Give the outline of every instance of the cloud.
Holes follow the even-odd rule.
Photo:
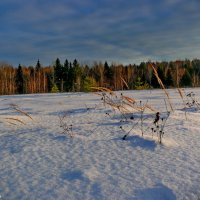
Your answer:
[[[196,0],[186,1],[188,0],[166,0],[162,1],[158,0],[139,0],[133,1],[129,0],[125,1],[119,0],[103,0],[99,1],[87,0],[83,1],[77,0],[61,1],[46,0],[42,1],[36,0],[29,1],[21,0],[3,0],[0,2],[1,12],[0,22],[2,26],[2,30],[0,34],[1,39],[0,59],[6,59],[16,65],[20,61],[27,65],[34,64],[38,58],[45,64],[50,64],[52,60],[57,57],[72,59],[76,58],[83,60],[107,60],[121,62],[125,63],[130,62],[139,62],[145,59],[161,59],[166,60],[180,58],[190,58],[199,56],[200,42],[199,38],[200,24],[200,13],[198,10],[200,2]]]

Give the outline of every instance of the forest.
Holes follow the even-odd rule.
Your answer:
[[[25,66],[19,65],[18,68],[3,62],[0,63],[0,95],[21,94],[39,93],[62,92],[88,92],[93,91],[92,87],[105,87],[114,90],[123,90],[159,88],[160,87],[154,74],[151,65],[155,67],[159,76],[166,88],[183,87],[200,87],[200,60],[198,59],[188,60],[190,59],[172,61],[168,62],[167,61],[157,62],[142,62],[138,65],[132,64],[127,65],[104,62],[94,62],[90,67],[86,64],[80,64],[76,58],[71,62],[66,59],[63,64],[58,57],[53,64],[49,66],[43,66],[40,62],[40,60],[37,61],[35,66]]]

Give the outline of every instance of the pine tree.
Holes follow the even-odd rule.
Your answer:
[[[56,85],[58,86],[59,91],[61,91],[62,93],[63,89],[63,67],[61,63],[60,62],[59,58],[57,58],[55,62],[54,68],[54,72],[55,80],[54,80]]]
[[[51,92],[54,93],[58,93],[59,91],[59,90],[56,84],[54,84],[51,89]]]
[[[35,79],[36,82],[36,89],[37,87],[36,92],[39,92],[40,94],[41,90],[41,65],[39,60],[39,58],[35,67],[36,75],[35,73],[36,78],[35,76],[36,80]]]
[[[73,76],[74,74],[73,79],[74,77],[73,82],[73,87],[75,91],[80,91],[81,83],[82,70],[81,69],[79,64],[77,60],[75,59],[73,62]]]
[[[39,71],[41,70],[41,65],[39,59],[38,60],[35,68],[37,73]]]
[[[64,91],[69,91],[70,90],[69,75],[69,63],[67,59],[66,59],[64,63],[63,69],[63,73],[64,87]]]
[[[72,66],[72,64],[70,61],[69,66],[68,79],[68,83],[69,91],[73,91],[74,90],[73,85],[74,87],[74,70]]]
[[[52,88],[54,84],[53,79],[53,73],[47,73],[46,77],[47,75],[47,88],[48,92],[51,92]]]
[[[92,87],[96,87],[96,82],[94,78],[86,76],[83,81],[82,87],[82,91],[87,92],[91,92],[92,91]]]
[[[110,68],[107,62],[105,62],[104,67],[104,75],[106,82],[106,84],[109,84],[105,86],[111,86],[111,84],[113,81],[113,76],[114,74],[112,68],[111,70],[111,66]]]
[[[20,64],[19,64],[18,68],[16,72],[15,81],[18,95],[19,94],[23,94],[24,92],[24,78],[22,68]]]
[[[144,83],[144,81],[143,83],[140,77],[137,77],[137,78],[134,85],[135,87],[135,89],[140,89]]]

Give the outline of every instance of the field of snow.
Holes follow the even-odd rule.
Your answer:
[[[102,103],[101,96],[91,93],[38,94],[26,95],[0,96],[0,200],[49,200],[53,199],[60,200],[141,200],[200,200],[200,111],[198,106],[188,109],[186,120],[183,102],[176,90],[168,90],[174,109],[166,123],[164,130],[163,144],[158,143],[156,135],[152,136],[151,126],[155,117],[155,112],[146,113],[151,117],[144,121],[144,137],[141,136],[140,118],[137,112],[128,113],[126,120],[121,113]],[[141,101],[145,104],[148,99],[148,104],[161,113],[167,112],[164,100],[165,96],[162,90],[148,91],[123,91],[123,95],[136,99],[137,103]],[[200,89],[186,89],[187,93],[193,91],[196,95],[196,100],[200,99]],[[121,138],[130,131],[125,141]]]

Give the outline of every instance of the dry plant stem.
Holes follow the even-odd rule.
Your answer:
[[[141,131],[143,137],[143,113],[144,109],[142,109],[142,105],[141,104],[142,102],[140,100],[141,113],[140,120],[141,118]]]
[[[127,88],[128,90],[129,88],[129,87],[127,83],[123,78],[123,77],[120,76],[120,78]]]
[[[154,131],[153,127],[152,130],[152,138],[153,140]]]
[[[146,104],[142,107],[142,103],[140,100],[141,114],[140,118],[141,120],[141,129],[142,137],[144,135],[143,126],[144,119],[143,116],[146,106],[148,102],[147,100]]]
[[[132,111],[132,109],[135,110],[140,110],[134,105],[136,104],[136,100],[133,98],[129,98],[131,97],[123,96],[121,93],[121,100],[122,98],[121,103],[122,107],[124,105],[128,106]]]
[[[193,107],[197,107],[199,109],[200,108],[200,104],[196,101],[195,96],[196,95],[192,92],[191,92],[187,94],[185,92],[185,96],[187,101],[186,105],[185,103],[185,113],[187,109],[186,108],[189,107],[189,108]]]
[[[105,93],[102,93],[103,106],[106,107],[106,106]]]
[[[24,122],[16,118],[5,118],[5,119],[17,121],[21,123],[22,124],[26,125]]]
[[[111,106],[113,108],[111,109],[116,109],[120,111],[122,114],[123,116],[126,110],[127,113],[128,112],[130,111],[124,107],[124,106],[114,102],[110,97],[106,96],[105,101],[105,103]]]
[[[69,125],[65,122],[64,121],[67,115],[65,112],[64,115],[60,116],[59,115],[60,126],[63,130],[62,134],[63,133],[68,134],[71,138],[75,136],[74,135],[72,129],[72,125]]]
[[[139,121],[133,125],[131,129],[127,132],[128,133],[124,135],[122,139],[123,140],[127,139],[126,138],[131,132],[139,123],[141,121]],[[124,129],[123,128],[123,130],[124,130]]]
[[[123,120],[124,117],[125,121],[127,121],[127,118],[123,110],[122,109],[121,110],[119,106],[118,109],[120,112]]]
[[[112,119],[112,118],[109,113],[106,112],[106,115],[109,116],[110,119]]]
[[[13,109],[22,114],[28,117],[32,120],[34,119],[27,113],[15,107],[13,107]]]
[[[126,100],[128,102],[133,105],[136,101],[134,98],[132,98],[125,96],[122,95],[122,99]]]
[[[195,97],[191,96],[192,102],[194,102],[194,103],[199,109],[199,105],[196,100]],[[194,95],[195,95],[195,94],[194,93]]]
[[[189,99],[187,93],[186,95],[186,91],[185,93],[184,91],[187,102],[189,102]]]
[[[86,104],[84,104],[86,108],[87,111],[90,109]]]
[[[137,106],[136,101],[134,98],[126,97],[128,96],[123,96],[123,94],[122,93],[120,98],[116,98],[118,97],[116,95],[114,99],[113,100],[113,95],[109,96],[105,91],[102,95],[102,97],[103,103],[105,108],[107,104],[108,105],[111,106],[113,110],[119,110],[122,114],[124,118],[126,112],[129,113],[133,111],[141,111],[141,107]],[[155,112],[155,108],[154,110],[150,105],[145,104],[147,105],[144,106],[150,110]],[[114,101],[117,99],[121,99],[121,101],[119,102]]]
[[[114,92],[111,90],[107,88],[103,87],[91,87],[91,89],[97,90],[103,92],[109,92],[111,95],[116,96]]]
[[[173,111],[173,107],[168,93],[165,88],[164,84],[163,84],[161,79],[160,79],[158,74],[157,71],[154,66],[150,63],[151,66],[154,72],[154,74],[156,77],[159,84],[163,90],[166,95],[168,99],[169,104],[171,109],[171,111]]]
[[[161,145],[162,143],[162,138],[164,134],[163,130],[164,131],[165,124],[166,126],[166,121],[167,121],[171,113],[169,112],[171,111],[168,111],[166,100],[164,99],[166,109],[167,113],[167,117],[164,119],[162,119],[162,125],[161,123],[160,128],[158,124],[157,125],[156,130],[158,138],[158,141]]]
[[[186,104],[184,100],[183,94],[180,88],[177,88],[179,94],[183,102],[185,114],[186,121],[187,119],[186,106]]]
[[[12,125],[17,125],[17,124],[10,122],[6,122]]]
[[[154,112],[157,112],[157,110],[156,110],[149,105],[146,105],[145,108],[149,108],[148,109]]]
[[[170,113],[168,110],[167,116],[163,122],[163,125],[162,123],[161,128],[159,134],[159,143],[162,144],[162,139],[164,132],[163,131],[166,124],[166,122],[168,119],[170,115]]]
[[[169,112],[168,109],[167,104],[165,99],[164,99],[166,111]]]

